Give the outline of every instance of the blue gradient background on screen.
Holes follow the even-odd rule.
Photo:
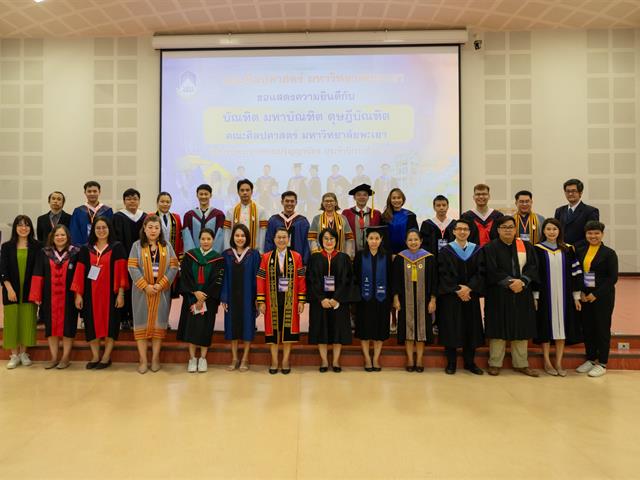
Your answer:
[[[317,166],[321,192],[328,191],[329,176],[336,174],[330,186],[338,194],[341,208],[353,204],[345,193],[353,184],[368,180],[377,188],[375,203],[377,209],[383,207],[390,186],[400,186],[408,197],[406,207],[416,212],[420,220],[433,216],[432,197],[444,193],[450,200],[452,216],[458,215],[460,182],[458,47],[403,47],[358,49],[162,52],[161,188],[172,193],[174,200],[173,210],[182,213],[196,205],[195,188],[200,183],[210,183],[214,190],[214,205],[223,210],[236,203],[235,182],[244,175],[256,184],[254,199],[272,212],[279,210],[279,194],[292,185],[298,192],[301,212],[312,216],[319,207],[318,180],[310,181],[310,171]]]

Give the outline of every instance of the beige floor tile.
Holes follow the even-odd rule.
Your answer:
[[[497,378],[473,376],[462,371],[450,377],[435,369],[419,374],[387,369],[379,373],[366,373],[358,369],[345,369],[342,374],[319,374],[315,368],[295,368],[290,376],[268,374],[263,367],[254,367],[249,373],[229,372],[217,365],[206,374],[187,374],[184,365],[165,365],[159,373],[136,374],[135,365],[121,364],[100,372],[86,372],[82,363],[63,371],[46,371],[38,364],[9,371],[0,364],[0,478],[81,478],[85,479],[204,478],[293,478],[326,479],[348,478],[485,479],[618,479],[639,477],[638,465],[640,372],[611,372],[597,380],[575,375],[562,379],[547,376],[535,380],[506,370]]]

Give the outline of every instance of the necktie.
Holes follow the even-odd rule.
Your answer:
[[[164,214],[163,217],[164,222],[165,226],[168,226],[168,221],[167,214]]]
[[[361,230],[364,230],[365,225],[364,216],[364,212],[361,210],[359,213],[359,225]]]

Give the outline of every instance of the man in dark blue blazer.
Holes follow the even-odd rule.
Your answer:
[[[563,186],[568,205],[561,206],[556,209],[554,216],[560,222],[563,227],[564,239],[566,243],[576,244],[584,241],[584,227],[587,222],[592,220],[599,221],[599,210],[592,206],[586,204],[581,201],[584,188],[584,183],[577,179],[570,179],[565,182]]]

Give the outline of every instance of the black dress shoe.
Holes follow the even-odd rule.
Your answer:
[[[475,365],[470,365],[472,366],[465,366],[465,369],[474,374],[479,375],[483,375],[484,373],[484,371],[482,369]]]
[[[269,368],[269,374],[277,374],[278,372],[278,368]]]
[[[85,367],[85,368],[89,370],[94,369],[96,368],[99,363],[100,362],[88,362]]]
[[[323,366],[319,367],[319,373],[324,373],[328,371],[328,366]]]
[[[454,364],[448,364],[446,368],[445,369],[445,373],[449,375],[452,375],[456,373],[456,365]]]
[[[406,366],[405,369],[407,372],[414,372],[415,370],[415,366],[411,365],[412,366]]]
[[[106,368],[110,367],[112,363],[111,358],[107,363],[99,362],[98,363],[95,367],[96,370],[106,369]]]
[[[340,366],[332,366],[332,368],[333,372],[338,373],[340,373],[342,370]]]
[[[415,369],[416,372],[420,373],[424,372],[424,367],[422,366],[416,366]]]
[[[367,372],[373,372],[374,370],[374,368],[372,367],[366,367],[365,365],[364,370]]]
[[[373,371],[375,372],[379,372],[383,369],[380,367],[373,367]]]
[[[281,371],[282,374],[286,375],[290,373],[291,372],[291,368],[282,368]]]

